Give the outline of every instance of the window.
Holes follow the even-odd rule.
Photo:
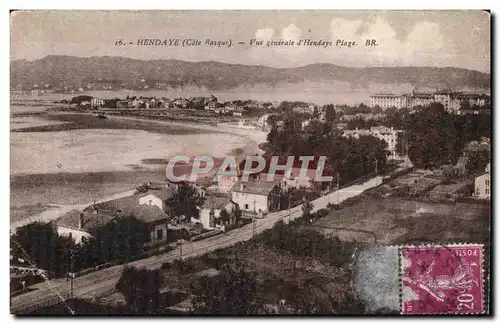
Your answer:
[[[485,185],[488,186],[490,185],[490,181],[487,179],[485,179]]]
[[[249,209],[249,205],[247,204],[245,204],[244,207],[245,209]]]
[[[486,188],[485,190],[485,194],[488,195],[490,194],[489,188]]]
[[[163,238],[163,229],[158,229],[157,232],[157,240],[162,240]]]
[[[149,205],[152,205],[152,200],[149,200]]]

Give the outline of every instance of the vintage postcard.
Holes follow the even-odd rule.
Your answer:
[[[491,17],[489,11],[469,10],[384,11],[298,10],[135,10],[11,11],[10,100],[10,310],[13,315],[305,315],[490,316],[491,222]]]

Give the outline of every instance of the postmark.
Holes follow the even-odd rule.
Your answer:
[[[480,314],[484,312],[483,271],[483,245],[477,244],[466,244],[462,245],[445,245],[411,246],[401,247],[400,253],[401,261],[401,274],[400,279],[402,291],[401,302],[401,313],[407,315],[436,314]]]

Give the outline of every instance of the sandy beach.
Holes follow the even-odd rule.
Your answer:
[[[65,121],[30,116],[11,118],[11,158],[11,207],[16,209],[14,225],[24,224],[27,219],[50,219],[71,206],[77,206],[89,203],[96,197],[102,199],[126,192],[149,180],[160,181],[164,179],[164,161],[175,155],[206,155],[214,157],[224,157],[239,148],[246,154],[253,154],[259,151],[258,144],[265,141],[266,133],[257,130],[241,129],[232,126],[221,124],[216,127],[207,125],[143,119],[129,117],[113,116],[108,117],[111,122],[137,121],[142,128],[150,126],[151,130],[137,129],[100,129],[94,128],[51,131],[50,127],[60,127]],[[29,207],[37,205],[45,206],[56,204],[61,206],[33,214],[37,209]],[[27,127],[37,127],[42,130],[45,126],[49,127],[48,131],[28,132],[21,131]],[[169,134],[170,130],[174,130],[174,134]]]
[[[18,124],[13,124],[15,131],[11,133],[11,175],[95,172],[149,169],[153,166],[149,163],[142,163],[143,160],[166,160],[177,155],[207,155],[216,158],[224,157],[237,148],[242,148],[245,154],[253,154],[258,152],[258,144],[265,140],[265,133],[257,130],[241,129],[222,124],[217,127],[201,124],[192,124],[153,120],[142,120],[137,118],[109,116],[110,126],[114,127],[119,123],[111,124],[116,121],[138,121],[141,128],[148,128],[147,125],[156,125],[151,131],[135,129],[100,129],[93,125],[89,128],[79,125],[73,127],[66,122],[33,117],[13,118]],[[69,127],[69,130],[53,131],[49,128],[45,132],[43,127]],[[170,134],[168,130],[157,128],[164,125],[173,130],[175,134]],[[27,124],[30,130],[35,125],[37,132],[25,132]],[[157,133],[162,130],[166,133]]]

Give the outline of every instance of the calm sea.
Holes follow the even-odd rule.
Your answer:
[[[370,93],[366,91],[333,91],[324,88],[316,90],[306,91],[274,90],[261,90],[243,91],[239,90],[227,91],[169,91],[161,90],[139,91],[119,90],[121,91],[89,91],[70,94],[45,94],[37,96],[35,95],[12,95],[10,100],[15,101],[22,100],[59,101],[63,99],[70,99],[75,96],[80,95],[88,95],[104,99],[119,98],[124,98],[128,95],[133,96],[145,96],[166,97],[172,99],[182,97],[208,96],[213,95],[217,97],[220,102],[239,100],[253,100],[274,102],[289,101],[300,101],[311,102],[322,105],[331,103],[334,104],[346,104],[350,105],[363,103],[368,104]]]

